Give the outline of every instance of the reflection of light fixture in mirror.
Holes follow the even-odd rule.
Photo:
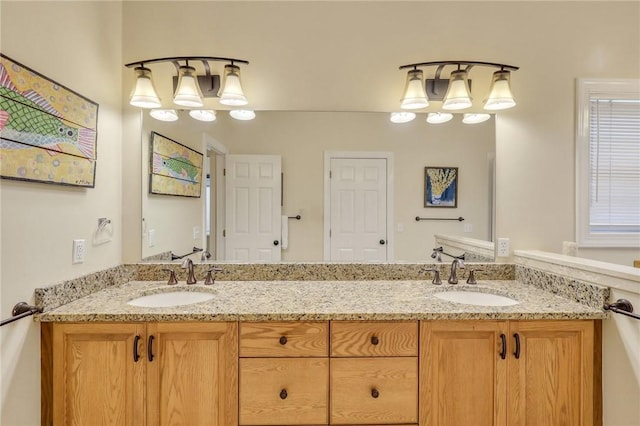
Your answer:
[[[181,106],[192,107],[199,107],[203,106],[202,93],[197,82],[195,72],[195,68],[188,66],[179,66],[179,75],[177,87],[174,96],[174,103]]]
[[[466,124],[475,124],[483,122],[488,120],[492,117],[491,116],[490,114],[482,113],[464,113],[462,122]]]
[[[446,110],[459,110],[471,107],[472,105],[468,82],[468,75],[466,70],[456,70],[451,73],[448,90],[444,98],[442,108]]]
[[[241,120],[245,121],[254,119],[256,115],[254,111],[252,110],[245,110],[240,109],[236,110],[230,110],[229,113],[231,117],[237,120]]]
[[[193,118],[200,121],[209,122],[215,121],[216,117],[216,112],[213,110],[190,110],[189,115]]]
[[[423,79],[423,74],[422,70],[415,69],[408,71],[404,94],[401,103],[401,109],[418,109],[427,107],[429,104],[427,96],[425,91]]]
[[[416,113],[403,111],[404,112],[392,112],[390,117],[390,121],[393,123],[399,123],[397,124],[405,123],[409,122],[415,119],[416,115]]]
[[[154,63],[169,62],[173,64],[177,72],[177,76],[173,75],[174,103],[181,106],[192,108],[202,107],[204,103],[203,98],[217,97],[221,94],[220,102],[227,105],[246,105],[247,101],[240,84],[240,69],[237,64],[249,64],[249,62],[241,59],[218,57],[166,57],[133,62],[124,65],[129,68],[134,68],[136,79],[135,86],[132,92],[130,100],[131,105],[143,108],[161,108],[161,103],[152,79],[151,70],[145,66]],[[220,92],[220,75],[212,73],[210,62],[227,62],[224,68],[225,74],[225,89]]]
[[[152,118],[162,121],[168,122],[177,121],[178,117],[176,110],[172,109],[152,109],[149,113]]]
[[[143,108],[157,108],[161,106],[161,103],[152,80],[151,70],[141,65],[141,66],[135,68],[134,70],[136,77],[135,85],[130,98],[130,105]]]
[[[418,103],[413,104],[413,100],[422,98],[421,91],[425,92],[424,101],[442,101],[442,110],[462,110],[472,106],[471,87],[471,81],[468,77],[470,70],[476,66],[499,68],[493,75],[490,90],[484,108],[488,110],[496,110],[509,108],[516,105],[510,89],[510,79],[511,71],[515,71],[520,68],[510,65],[489,62],[467,61],[439,61],[435,62],[426,62],[403,65],[398,68],[402,70],[409,69],[404,97],[401,105],[402,109],[421,108],[427,105]],[[418,68],[436,67],[433,78],[428,78],[422,83],[422,71]],[[449,79],[441,78],[445,67],[456,67],[450,74]],[[405,101],[409,105],[405,107]]]
[[[220,96],[219,102],[224,105],[235,106],[240,106],[247,105],[248,102],[243,92],[240,79],[240,68],[237,66],[232,64],[230,65],[225,65],[224,70],[225,81],[224,82],[224,87]]]
[[[449,121],[453,118],[453,114],[444,112],[434,112],[428,114],[426,121],[431,124],[439,124],[444,123]]]
[[[516,104],[510,88],[510,71],[500,70],[502,71],[497,71],[493,74],[491,87],[489,95],[485,103],[484,109],[489,110],[498,110],[507,109],[515,106]]]

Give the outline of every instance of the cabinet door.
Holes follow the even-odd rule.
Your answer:
[[[482,426],[505,425],[506,421],[505,391],[506,387],[507,361],[502,359],[501,352],[506,354],[506,343],[507,323],[499,321],[421,321],[421,362],[420,383],[421,425],[426,426],[469,425]],[[501,334],[505,336],[505,343],[503,346]]]
[[[147,389],[148,393],[147,408],[147,424],[156,426],[173,425],[205,426],[226,425],[237,425],[237,323],[154,323],[147,326]]]
[[[508,394],[509,408],[508,418],[510,425],[593,425],[594,326],[592,321],[511,321],[510,326],[511,351],[509,358],[509,390]],[[516,345],[516,336],[520,345]]]
[[[144,325],[134,324],[97,324],[93,323],[75,324],[53,324],[52,351],[53,386],[56,390],[52,392],[54,425],[123,425],[138,426],[144,424],[144,360],[140,358],[134,362],[134,342],[138,341],[135,336],[144,337]],[[43,357],[52,355],[43,353]]]

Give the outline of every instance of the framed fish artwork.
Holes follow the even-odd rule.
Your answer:
[[[203,154],[173,140],[155,132],[151,132],[150,179],[149,191],[153,194],[158,194],[191,197],[201,197]]]
[[[95,184],[97,137],[98,104],[62,85],[0,53],[0,178],[85,187],[93,188]]]

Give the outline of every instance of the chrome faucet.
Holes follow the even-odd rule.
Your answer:
[[[206,250],[202,252],[201,259],[200,259],[202,263],[204,263],[212,257],[211,253],[207,250]]]
[[[181,268],[186,269],[188,269],[188,276],[186,282],[188,284],[193,284],[197,283],[194,272],[194,266],[193,262],[189,257],[182,262],[181,267]]]
[[[458,282],[457,271],[457,266],[461,267],[459,268],[464,270],[465,266],[463,260],[458,258],[454,258],[452,262],[450,275],[447,281],[450,284],[457,284]]]

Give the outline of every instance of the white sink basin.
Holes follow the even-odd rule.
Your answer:
[[[434,296],[440,299],[452,302],[464,304],[484,306],[510,306],[518,304],[519,302],[511,298],[504,296],[489,293],[485,293],[473,291],[447,291],[434,294]]]
[[[129,305],[141,307],[168,307],[186,305],[203,302],[214,298],[214,294],[205,292],[189,291],[172,291],[170,292],[166,292],[138,297],[127,302]]]

